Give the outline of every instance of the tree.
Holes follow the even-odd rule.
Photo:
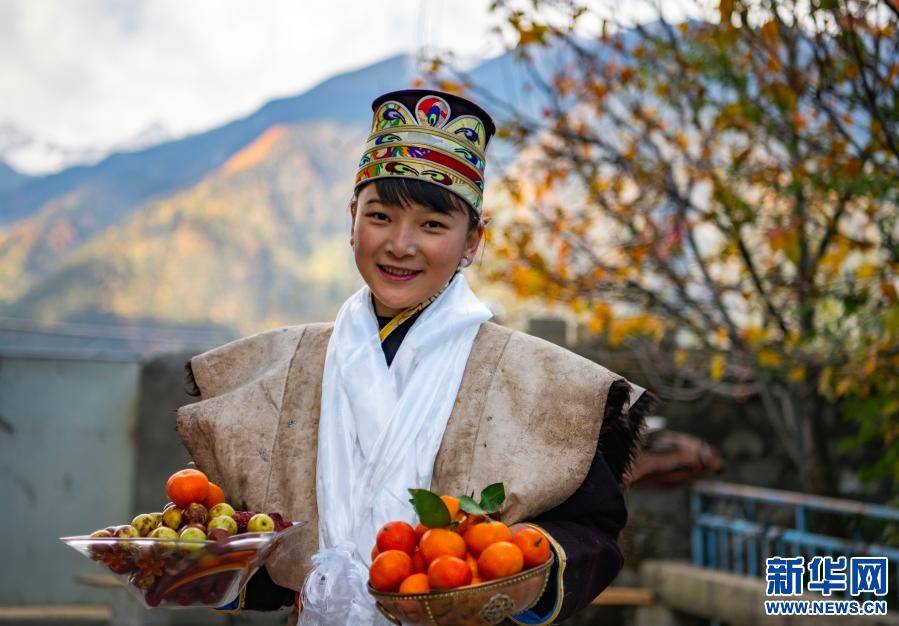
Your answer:
[[[522,212],[501,222],[493,244],[499,260],[491,278],[513,284],[521,295],[542,297],[572,307],[610,340],[644,351],[667,397],[708,392],[741,399],[757,396],[809,492],[834,493],[832,427],[839,416],[859,424],[853,443],[877,452],[875,472],[899,480],[899,339],[897,195],[899,191],[899,38],[896,30],[899,13],[891,1],[812,0],[811,4],[776,0],[720,0],[713,16],[672,25],[662,17],[630,28],[598,19],[596,12],[581,2],[533,0],[526,11],[500,0],[492,5],[516,35],[516,51],[548,104],[540,117],[517,111],[501,131],[528,155],[504,181]],[[578,26],[592,21],[603,24],[596,39],[585,38]],[[553,49],[563,61],[550,71],[539,52]]]

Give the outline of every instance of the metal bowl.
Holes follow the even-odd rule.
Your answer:
[[[292,526],[278,532],[237,534],[221,541],[139,538],[94,538],[87,536],[62,537],[63,542],[109,570],[147,608],[219,607],[233,599],[265,560],[286,538],[304,527],[304,522],[294,522]]]
[[[511,616],[531,608],[545,591],[553,561],[552,559],[545,563],[510,577],[450,590],[416,594],[406,594],[379,592],[369,586],[369,591],[376,599],[379,610],[393,624],[405,626],[480,626],[497,624]]]

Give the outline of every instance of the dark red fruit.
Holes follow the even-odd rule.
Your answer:
[[[202,603],[206,605],[211,605],[217,603],[220,594],[217,593],[213,590],[203,592],[200,597]]]
[[[120,560],[116,559],[111,561],[112,562],[107,563],[107,567],[114,573],[119,574],[125,574],[131,572],[134,568],[133,564],[126,560]]]
[[[237,522],[238,528],[238,532],[242,533],[246,532],[248,521],[257,513],[250,511],[236,511],[234,517],[235,521]]]
[[[284,520],[283,516],[279,513],[268,513],[269,517],[271,517],[274,523],[275,528],[274,529],[277,533],[291,526],[291,523]]]
[[[212,589],[218,594],[222,594],[227,590],[235,575],[230,572],[223,572],[214,576],[214,583]]]
[[[146,603],[151,607],[155,607],[159,605],[161,601],[161,598],[158,592],[154,590],[150,590],[146,592],[144,598]]]
[[[188,505],[186,509],[184,509],[184,517],[188,524],[200,524],[204,529],[209,520],[208,511],[204,505],[194,502]]]

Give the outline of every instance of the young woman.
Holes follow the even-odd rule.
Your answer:
[[[302,588],[302,624],[382,624],[365,589],[370,550],[379,526],[390,520],[415,521],[406,489],[418,486],[453,495],[474,493],[490,483],[504,482],[507,495],[501,518],[508,524],[535,523],[551,538],[555,559],[551,585],[535,607],[513,619],[516,623],[547,624],[564,619],[583,608],[611,582],[623,565],[616,539],[628,517],[619,485],[634,453],[642,418],[654,401],[652,395],[599,365],[552,344],[489,322],[490,312],[471,291],[461,271],[472,263],[485,229],[481,214],[486,146],[496,128],[486,111],[464,98],[430,90],[405,90],[382,95],[372,103],[375,120],[356,176],[349,241],[365,285],[343,304],[334,323],[287,327],[242,339],[190,359],[189,381],[203,400],[179,409],[178,429],[193,458],[236,502],[253,510],[276,510],[309,524],[306,534],[284,548],[251,581],[237,608],[272,609],[289,603]]]

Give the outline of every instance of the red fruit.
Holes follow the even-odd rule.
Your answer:
[[[280,513],[274,512],[267,515],[272,518],[275,527],[274,530],[278,532],[290,527],[292,524],[284,519]]]
[[[204,527],[208,523],[209,519],[208,511],[205,506],[197,502],[193,502],[188,505],[183,514],[185,521],[189,524],[199,524]]]
[[[399,587],[399,593],[404,594],[426,593],[430,591],[430,582],[427,574],[423,573],[414,573],[404,580]]]
[[[384,525],[378,532],[376,538],[376,546],[381,553],[391,550],[399,550],[406,553],[411,556],[414,552],[416,545],[416,538],[415,531],[412,526],[405,522],[399,521],[392,521]]]
[[[523,555],[525,569],[544,563],[551,558],[551,548],[548,539],[539,531],[530,527],[519,530],[512,539],[512,543],[520,549]]]
[[[477,524],[482,523],[486,518],[482,515],[465,514],[462,520],[456,529],[456,532],[464,537],[469,528]]]
[[[210,540],[218,542],[223,541],[232,536],[232,534],[225,528],[219,527],[213,529],[208,533],[207,538]]]
[[[421,553],[420,549],[417,546],[412,556],[413,568],[414,573],[427,573],[427,565]]]
[[[466,561],[453,556],[445,555],[435,558],[428,568],[428,577],[431,589],[450,589],[464,586],[470,584],[472,577],[471,569]]]
[[[170,476],[166,485],[166,491],[171,501],[182,508],[187,507],[191,502],[201,503],[207,498],[209,483],[208,479],[204,473],[194,469],[183,469]]]
[[[467,552],[465,542],[461,536],[451,530],[440,528],[436,528],[428,530],[422,538],[419,547],[422,556],[428,565],[437,558],[441,556],[447,555],[456,557],[460,559],[464,559]]]
[[[497,521],[490,521],[477,524],[468,528],[464,536],[464,540],[468,550],[477,557],[491,544],[501,541],[511,541],[513,536],[508,526],[501,522]]]
[[[214,506],[225,501],[225,496],[222,488],[210,481],[208,484],[207,494],[202,503],[207,509],[211,509]]]
[[[477,559],[470,553],[466,555],[466,561],[472,574],[472,579],[478,578],[480,577],[479,572],[477,566]]]
[[[161,601],[161,597],[157,591],[153,590],[148,590],[144,597],[147,604],[151,607],[155,607],[159,605]]]
[[[177,591],[175,595],[175,599],[178,604],[182,606],[188,606],[194,603],[195,599],[195,594],[194,590],[188,587],[184,587]]]
[[[523,556],[520,549],[511,542],[502,541],[489,545],[480,555],[477,562],[477,568],[483,580],[495,580],[516,574],[522,570],[524,566]]]
[[[379,554],[372,563],[370,570],[370,583],[373,588],[380,591],[391,592],[397,591],[402,581],[412,574],[412,560],[408,553],[398,550],[388,550]]]
[[[234,517],[235,521],[237,522],[238,528],[238,533],[244,533],[247,529],[247,525],[249,521],[256,513],[251,511],[236,511]]]

